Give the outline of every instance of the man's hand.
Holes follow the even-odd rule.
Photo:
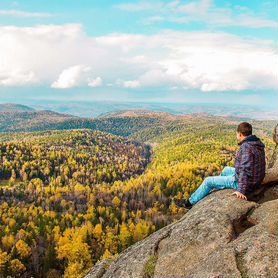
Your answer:
[[[232,195],[236,195],[236,197],[242,199],[247,200],[247,197],[238,191],[236,191],[232,193]]]

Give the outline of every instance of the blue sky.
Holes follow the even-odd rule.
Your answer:
[[[240,99],[247,104],[268,104],[276,109],[273,103],[277,102],[277,57],[277,1],[226,1],[222,0],[176,1],[136,1],[50,0],[46,1],[30,0],[7,1],[0,0],[0,59],[0,101],[38,98],[47,99],[96,99],[128,101],[213,102],[230,102],[237,103]]]
[[[123,9],[124,5],[140,3],[140,1],[129,1],[115,0],[111,1],[105,0],[100,1],[98,0],[53,0],[43,1],[31,0],[13,1],[1,0],[1,10],[18,10],[33,13],[45,13],[45,17],[31,17],[1,16],[0,23],[3,25],[9,24],[21,26],[30,26],[38,24],[63,24],[73,22],[83,24],[88,34],[95,35],[104,35],[113,32],[138,33],[146,34],[155,33],[163,29],[186,30],[212,30],[225,31],[243,36],[253,36],[277,41],[277,37],[275,28],[240,28],[233,26],[217,26],[209,25],[204,22],[193,22],[186,24],[174,24],[170,22],[162,22],[152,25],[147,25],[143,24],[145,18],[159,14],[153,10],[142,9],[137,12],[130,12],[131,9]],[[248,14],[252,17],[277,22],[277,1],[261,1],[257,0],[247,1],[237,1],[239,0],[228,1],[218,0],[213,2],[217,8],[226,9],[235,14],[241,13],[246,15]],[[174,1],[142,1],[141,3],[158,3],[160,2],[165,3],[176,2]],[[179,1],[183,4],[199,1]]]

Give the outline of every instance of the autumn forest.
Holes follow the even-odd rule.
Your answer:
[[[99,119],[96,125],[79,126],[73,125],[71,130],[58,130],[57,125],[35,132],[0,132],[0,277],[78,278],[83,277],[99,261],[106,259],[113,260],[123,250],[159,229],[183,216],[186,210],[176,207],[171,198],[189,197],[201,183],[205,176],[219,174],[224,165],[234,165],[234,155],[238,148],[235,135],[235,128],[240,119],[223,118],[204,115],[176,117],[152,113],[144,115],[121,116]],[[254,121],[255,132],[267,146],[267,154],[271,153],[273,146],[271,134],[274,123],[270,121]]]

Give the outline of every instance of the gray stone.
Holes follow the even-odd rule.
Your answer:
[[[156,278],[185,277],[221,277],[225,278],[238,277],[277,277],[278,273],[277,240],[277,200],[268,201],[261,204],[236,198],[235,195],[231,195],[234,190],[229,189],[215,191],[208,195],[194,206],[178,221],[159,230],[143,240],[138,242],[121,253],[117,259],[100,271],[93,272],[85,278],[132,277],[149,277],[145,269],[149,259],[155,255],[156,259],[152,276]],[[99,270],[101,266],[97,265],[94,269]]]

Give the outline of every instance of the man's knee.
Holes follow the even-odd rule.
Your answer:
[[[226,168],[229,166],[225,166],[222,170],[220,174],[222,176],[224,176],[228,169]]]
[[[213,177],[206,177],[204,181],[205,181],[205,185],[209,188],[213,188],[213,183],[214,185],[213,181]]]
[[[221,174],[222,176],[229,175],[233,174],[234,170],[234,168],[229,166],[225,166],[222,171]]]

